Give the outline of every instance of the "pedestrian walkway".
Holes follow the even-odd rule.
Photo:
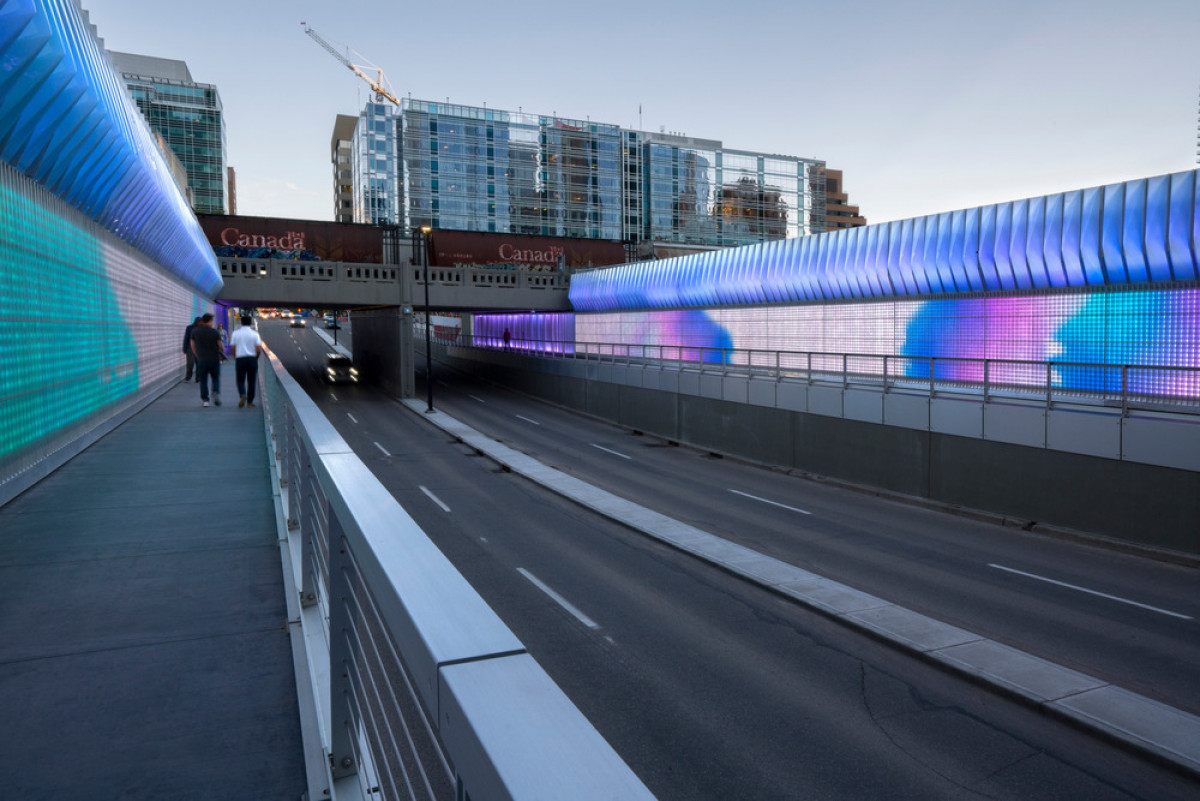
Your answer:
[[[305,791],[305,771],[272,491],[261,408],[239,409],[226,391],[225,406],[202,408],[195,383],[177,385],[90,448],[0,510],[0,721],[5,798],[296,799]],[[225,374],[232,391],[232,369]]]

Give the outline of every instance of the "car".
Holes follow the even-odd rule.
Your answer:
[[[304,316],[299,314],[298,314],[292,316],[290,324],[291,327],[298,327],[303,328],[307,325]]]
[[[340,327],[335,316],[331,314],[324,315],[324,327],[327,329],[339,329]]]
[[[329,383],[357,383],[359,378],[359,372],[354,366],[352,361],[349,357],[335,353],[329,353],[325,355],[324,368],[324,380]]]

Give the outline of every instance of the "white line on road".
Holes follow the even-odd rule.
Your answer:
[[[357,419],[351,414],[347,412],[347,416],[351,419],[350,420],[356,424],[358,423]]]
[[[776,506],[805,515],[813,514],[808,511],[773,501],[730,488],[730,491],[741,496]]]
[[[390,457],[393,454],[391,454],[377,442],[372,443],[386,456]]]
[[[445,512],[451,512],[450,508],[429,490],[424,486],[419,486],[419,489]]]
[[[468,397],[482,403],[486,404],[486,401],[474,395],[468,395]]]
[[[515,415],[516,417],[532,424],[540,426],[540,423],[536,421],[521,415]]]
[[[338,398],[331,391],[330,393],[330,399],[331,397],[334,402],[338,402]]]
[[[594,443],[592,443],[592,447],[594,447],[598,449],[619,457],[629,460],[633,458],[627,455],[607,448]]]
[[[598,624],[592,620],[524,568],[517,568],[519,572],[532,583],[546,594],[552,599],[586,626],[590,628],[599,628]]]
[[[1181,619],[1189,620],[1194,619],[1189,616],[1097,591],[1026,572],[992,563],[988,563],[989,567],[1067,588],[1096,596],[1101,597]]]

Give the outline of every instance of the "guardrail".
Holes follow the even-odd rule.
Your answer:
[[[323,764],[309,774],[310,798],[548,799],[650,799],[652,795],[356,455],[270,351],[270,369],[263,371],[265,408],[281,487],[281,507],[286,517],[285,564],[290,565],[296,633],[308,650],[296,667],[302,694],[312,686]]]
[[[642,345],[511,338],[507,345],[500,336],[464,335],[455,344],[471,348],[520,351],[550,357],[696,371],[702,373],[855,388],[870,388],[882,391],[917,391],[934,396],[947,393],[978,395],[986,401],[1003,398],[1043,401],[1048,408],[1057,403],[1090,403],[1128,410],[1134,408],[1200,415],[1200,368],[1150,365],[1125,365],[1056,361],[1043,361],[732,349],[674,345]]]

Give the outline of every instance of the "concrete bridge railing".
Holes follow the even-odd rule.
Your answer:
[[[390,265],[341,262],[222,258],[218,261],[224,285],[218,300],[252,306],[316,307],[423,306],[426,279],[425,268],[419,265]],[[566,311],[570,309],[568,294],[570,275],[563,273],[499,267],[469,266],[428,267],[429,302],[435,310],[486,311],[519,310]]]
[[[286,522],[284,557],[293,645],[302,705],[311,798],[550,799],[650,799],[651,794],[494,613],[355,454],[272,353],[264,375],[266,410],[280,490],[279,505]]]

